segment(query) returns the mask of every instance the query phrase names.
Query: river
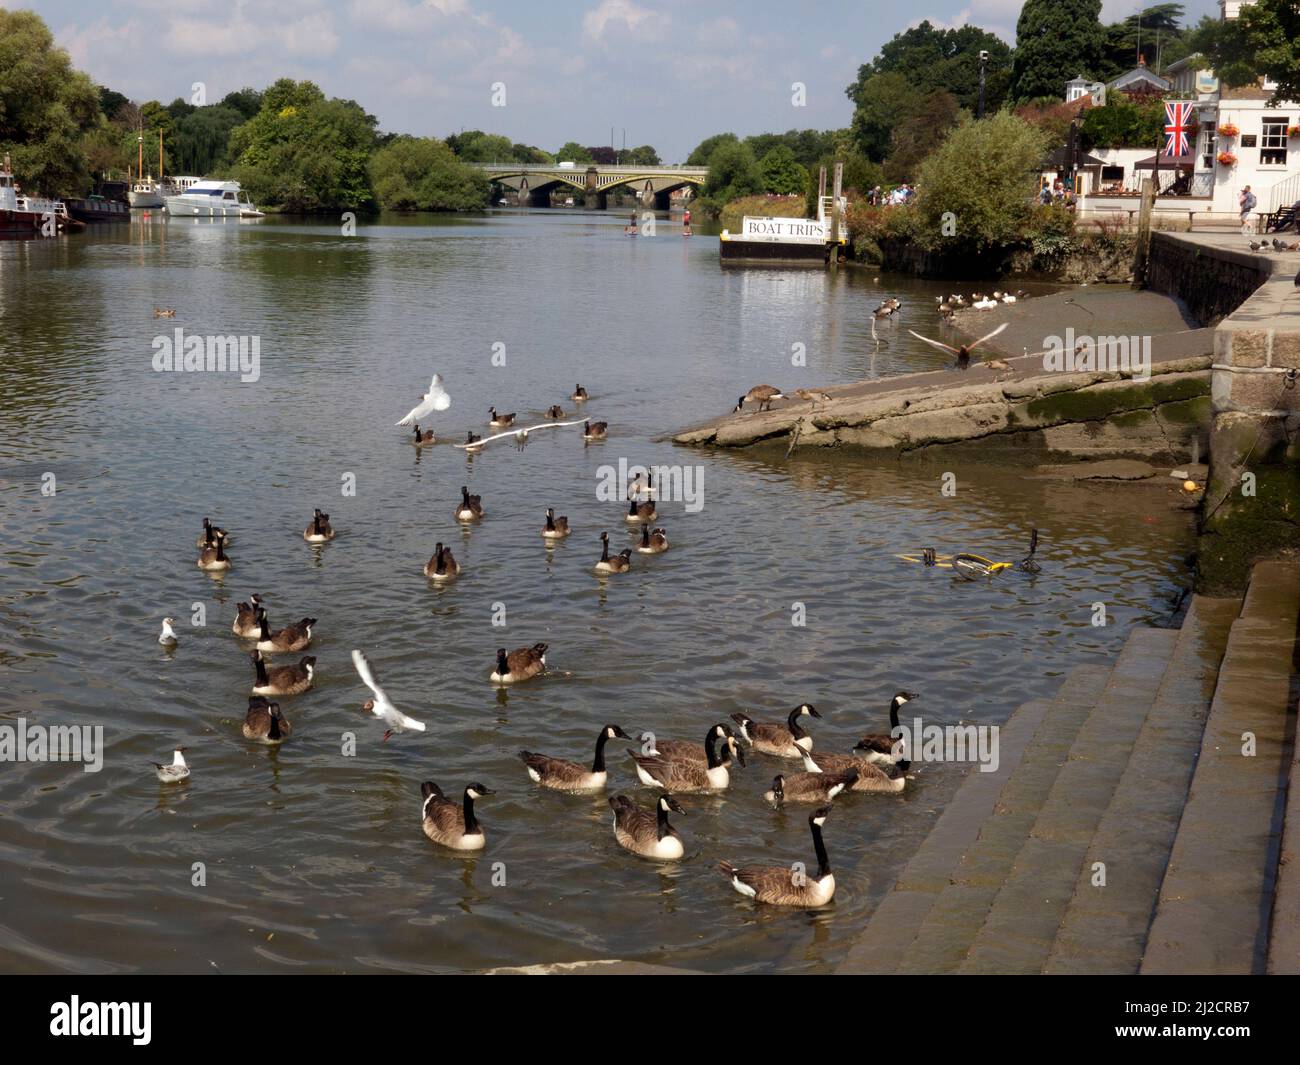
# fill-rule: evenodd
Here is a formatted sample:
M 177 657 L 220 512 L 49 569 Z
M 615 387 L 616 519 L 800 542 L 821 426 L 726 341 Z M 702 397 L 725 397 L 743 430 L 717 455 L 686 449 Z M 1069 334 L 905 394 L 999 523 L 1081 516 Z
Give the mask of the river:
M 1073 665 L 1111 660 L 1134 624 L 1167 620 L 1188 577 L 1192 522 L 1148 493 L 1037 480 L 965 460 L 933 465 L 683 451 L 662 435 L 728 409 L 754 383 L 813 387 L 940 366 L 944 358 L 906 333 L 942 335 L 932 303 L 944 287 L 870 273 L 720 269 L 716 237 L 685 238 L 664 218 L 655 236 L 623 237 L 624 213 L 538 210 L 464 218 L 391 218 L 356 230 L 273 219 L 249 224 L 154 220 L 58 240 L 0 243 L 0 725 L 103 725 L 102 771 L 69 764 L 0 763 L 0 964 L 6 972 L 450 972 L 610 957 L 714 971 L 827 971 L 943 809 L 968 766 L 924 763 L 903 796 L 856 795 L 837 803 L 825 832 L 840 891 L 820 913 L 760 909 L 731 891 L 717 861 L 814 862 L 803 806 L 776 813 L 760 797 L 783 764 L 755 754 L 721 797 L 683 796 L 686 860 L 658 868 L 615 845 L 605 798 L 543 792 L 525 776 L 520 748 L 588 760 L 600 725 L 693 739 L 735 711 L 774 721 L 802 700 L 818 706 L 817 747 L 846 751 L 863 731 L 886 731 L 888 698 L 902 687 L 922 695 L 907 710 L 939 723 L 999 724 L 1023 701 L 1051 694 Z M 282 701 L 295 733 L 279 750 L 251 744 L 239 732 L 253 671 L 230 627 L 237 601 L 264 594 L 274 627 L 317 616 L 314 690 Z M 615 550 L 630 545 L 621 503 L 598 499 L 601 468 L 621 461 L 697 466 L 702 505 L 659 504 L 672 549 L 602 581 L 591 572 L 606 528 Z M 522 451 L 506 439 L 473 456 L 443 444 L 419 451 L 395 425 L 439 371 L 453 403 L 430 422 L 442 437 L 485 432 L 490 404 L 534 425 L 580 381 L 592 394 L 582 414 L 610 422 L 609 439 L 586 446 L 575 428 L 537 432 Z M 474 780 L 495 790 L 477 805 L 488 848 L 468 860 L 436 848 L 420 832 L 420 782 L 428 778 L 453 795 Z M 154 371 L 155 340 L 175 331 L 259 337 L 260 377 Z M 1032 525 L 1043 530 L 1042 571 L 965 584 L 895 556 L 925 546 L 1019 559 Z M 429 728 L 383 741 L 348 653 L 364 648 L 394 702 Z M 551 675 L 504 692 L 489 684 L 495 649 L 548 641 Z M 221 579 L 194 566 L 203 516 L 231 530 L 233 570 Z M 451 544 L 465 572 L 447 588 L 432 587 L 420 571 L 438 540 Z M 648 803 L 619 741 L 610 745 L 611 788 Z M 160 785 L 151 765 L 185 744 L 193 775 L 182 785 Z M 463 483 L 485 500 L 482 525 L 463 531 L 451 518 Z M 547 505 L 568 516 L 575 534 L 549 551 L 539 535 Z M 338 539 L 321 547 L 301 539 L 314 506 L 329 511 Z M 904 301 L 900 320 L 872 327 L 871 309 L 890 294 Z M 176 617 L 180 645 L 170 652 L 156 642 L 162 616 Z

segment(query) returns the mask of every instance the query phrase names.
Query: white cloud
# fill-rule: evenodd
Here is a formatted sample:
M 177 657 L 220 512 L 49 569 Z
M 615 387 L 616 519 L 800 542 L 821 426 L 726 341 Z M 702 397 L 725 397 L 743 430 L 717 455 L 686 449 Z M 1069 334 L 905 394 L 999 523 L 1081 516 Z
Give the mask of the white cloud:
M 662 18 L 667 22 L 667 16 L 660 16 L 646 8 L 639 7 L 630 0 L 603 0 L 597 7 L 587 12 L 583 18 L 583 29 L 587 37 L 594 41 L 602 41 L 607 30 L 622 24 L 628 31 L 636 32 L 643 24 L 652 24 L 651 20 Z

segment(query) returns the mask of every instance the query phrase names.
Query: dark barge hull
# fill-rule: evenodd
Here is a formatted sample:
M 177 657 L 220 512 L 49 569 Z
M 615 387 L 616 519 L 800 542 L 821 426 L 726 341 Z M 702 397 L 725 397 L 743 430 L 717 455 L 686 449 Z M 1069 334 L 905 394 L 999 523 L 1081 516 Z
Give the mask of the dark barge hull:
M 719 241 L 720 255 L 722 264 L 745 265 L 763 265 L 820 267 L 828 264 L 831 246 L 827 244 L 766 241 L 748 241 L 734 238 Z
M 7 210 L 0 210 L 0 239 L 36 239 L 42 236 L 43 215 L 29 211 Z M 57 230 L 61 233 L 84 229 L 84 224 L 72 218 L 64 218 L 60 216 L 57 220 Z
M 129 204 L 102 198 L 92 199 L 70 199 L 64 201 L 72 218 L 87 224 L 122 223 L 130 223 L 131 217 Z

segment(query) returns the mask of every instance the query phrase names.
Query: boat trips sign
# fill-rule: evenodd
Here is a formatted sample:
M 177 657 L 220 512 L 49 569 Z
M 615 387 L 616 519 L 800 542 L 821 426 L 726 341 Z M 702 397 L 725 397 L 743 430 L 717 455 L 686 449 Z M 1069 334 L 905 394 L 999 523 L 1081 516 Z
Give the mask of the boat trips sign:
M 744 216 L 743 221 L 742 239 L 749 241 L 812 244 L 826 243 L 827 226 L 819 220 L 782 217 L 758 217 Z

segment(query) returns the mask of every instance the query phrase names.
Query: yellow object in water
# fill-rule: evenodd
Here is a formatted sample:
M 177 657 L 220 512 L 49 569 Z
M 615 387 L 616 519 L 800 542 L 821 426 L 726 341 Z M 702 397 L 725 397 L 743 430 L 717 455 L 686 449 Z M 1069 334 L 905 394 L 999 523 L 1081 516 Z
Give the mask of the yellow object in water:
M 1183 482 L 1183 489 L 1187 492 L 1193 492 L 1197 490 L 1198 486 L 1195 481 L 1190 479 Z

